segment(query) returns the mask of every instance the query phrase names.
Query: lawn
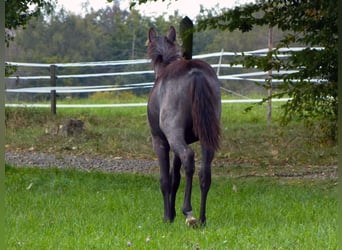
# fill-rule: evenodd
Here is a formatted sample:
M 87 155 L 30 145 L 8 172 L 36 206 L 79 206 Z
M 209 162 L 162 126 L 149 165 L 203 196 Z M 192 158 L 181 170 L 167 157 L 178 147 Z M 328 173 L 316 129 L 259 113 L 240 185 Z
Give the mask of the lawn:
M 207 226 L 194 229 L 187 227 L 180 211 L 183 195 L 184 181 L 182 181 L 177 202 L 178 216 L 173 224 L 165 224 L 162 220 L 162 200 L 157 175 L 121 174 L 114 173 L 84 172 L 76 170 L 21 168 L 6 166 L 6 229 L 8 245 L 7 249 L 124 249 L 129 247 L 133 249 L 336 249 L 337 192 L 336 181 L 286 178 L 230 178 L 223 176 L 215 176 L 208 196 Z M 198 181 L 195 179 L 193 194 L 194 213 L 198 216 L 199 198 Z
M 162 220 L 163 215 L 162 200 L 158 175 L 123 174 L 79 171 L 74 169 L 44 169 L 6 166 L 6 229 L 9 249 L 124 249 L 128 247 L 135 249 L 199 249 L 336 249 L 337 188 L 335 179 L 277 178 L 274 173 L 279 173 L 283 176 L 295 176 L 299 173 L 319 173 L 332 171 L 337 162 L 337 144 L 325 136 L 322 121 L 317 120 L 308 127 L 299 119 L 286 126 L 279 125 L 280 103 L 274 103 L 272 124 L 266 123 L 266 105 L 258 105 L 248 113 L 244 111 L 251 104 L 223 104 L 221 124 L 222 134 L 221 146 L 213 163 L 213 183 L 208 197 L 207 226 L 196 229 L 187 228 L 181 212 L 184 182 L 181 183 L 177 204 L 178 216 L 173 224 L 164 224 Z M 146 106 L 125 108 L 78 109 L 57 109 L 57 116 L 51 116 L 49 110 L 36 108 L 6 108 L 6 150 L 16 152 L 22 151 L 51 153 L 57 155 L 72 155 L 96 157 L 155 160 L 146 115 Z M 80 136 L 64 136 L 58 130 L 69 119 L 81 119 L 84 123 L 84 130 Z M 194 179 L 193 204 L 195 215 L 199 212 L 199 191 L 197 178 Z M 199 146 L 195 144 L 196 160 L 200 159 Z
M 152 150 L 150 133 L 147 122 L 146 107 L 129 107 L 127 108 L 116 108 L 58 109 L 56 117 L 51 117 L 49 109 L 29 108 L 6 108 L 6 146 L 7 150 L 17 151 L 24 150 L 62 154 L 90 155 L 104 157 L 119 157 L 127 159 L 154 159 L 155 155 Z M 269 125 L 266 118 L 266 105 L 257 105 L 249 112 L 245 112 L 246 108 L 252 104 L 241 104 L 223 104 L 222 108 L 221 131 L 222 129 L 221 147 L 216 155 L 214 164 L 225 166 L 229 165 L 254 166 L 262 167 L 273 166 L 331 166 L 337 164 L 337 144 L 325 136 L 322 121 L 318 121 L 307 127 L 300 121 L 295 121 L 285 127 L 279 124 L 280 103 L 273 103 L 273 122 Z M 84 123 L 84 131 L 80 136 L 66 137 L 59 133 L 61 127 L 68 119 L 81 119 Z M 198 157 L 200 150 L 195 144 L 194 148 Z

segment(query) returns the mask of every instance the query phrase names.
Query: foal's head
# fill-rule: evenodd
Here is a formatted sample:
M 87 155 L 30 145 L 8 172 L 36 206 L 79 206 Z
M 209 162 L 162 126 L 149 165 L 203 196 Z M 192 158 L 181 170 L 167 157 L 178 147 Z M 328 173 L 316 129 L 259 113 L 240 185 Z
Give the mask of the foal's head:
M 152 60 L 152 65 L 156 71 L 159 67 L 164 67 L 171 63 L 171 62 L 181 58 L 181 53 L 175 42 L 176 40 L 176 33 L 175 29 L 172 25 L 168 32 L 167 36 L 158 36 L 154 28 L 150 28 L 148 38 L 149 38 L 148 45 L 148 55 Z

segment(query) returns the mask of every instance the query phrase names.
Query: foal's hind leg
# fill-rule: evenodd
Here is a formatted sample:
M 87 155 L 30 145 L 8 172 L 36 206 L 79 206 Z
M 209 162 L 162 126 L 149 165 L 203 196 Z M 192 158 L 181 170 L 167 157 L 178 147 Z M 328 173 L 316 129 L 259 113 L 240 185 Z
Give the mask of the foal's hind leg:
M 201 197 L 200 216 L 200 222 L 203 226 L 206 222 L 206 207 L 207 195 L 210 188 L 211 182 L 211 163 L 213 159 L 214 155 L 214 150 L 209 149 L 205 147 L 202 144 L 202 157 L 201 168 L 199 173 L 199 177 L 201 193 Z
M 186 217 L 187 223 L 192 226 L 196 224 L 196 220 L 193 216 L 192 211 L 191 199 L 192 187 L 193 175 L 195 170 L 194 157 L 194 152 L 186 143 L 181 137 L 174 137 L 173 136 L 174 140 L 169 137 L 168 139 L 171 148 L 179 158 L 184 167 L 185 171 L 185 179 L 186 177 L 185 186 L 185 193 L 184 197 L 183 210 L 182 208 L 183 213 Z
M 170 199 L 171 217 L 171 221 L 175 219 L 176 215 L 175 204 L 177 191 L 179 187 L 181 176 L 180 174 L 181 162 L 180 158 L 176 155 L 174 155 L 173 162 L 173 167 L 171 173 L 171 195 Z
M 156 154 L 157 155 L 160 167 L 160 185 L 163 197 L 164 205 L 164 220 L 165 222 L 173 220 L 173 216 L 171 215 L 170 198 L 169 200 L 170 194 L 170 183 L 169 164 L 170 166 L 169 159 L 169 152 L 170 148 L 169 145 L 166 140 L 164 140 L 161 138 L 157 136 L 152 136 L 153 143 L 153 147 Z

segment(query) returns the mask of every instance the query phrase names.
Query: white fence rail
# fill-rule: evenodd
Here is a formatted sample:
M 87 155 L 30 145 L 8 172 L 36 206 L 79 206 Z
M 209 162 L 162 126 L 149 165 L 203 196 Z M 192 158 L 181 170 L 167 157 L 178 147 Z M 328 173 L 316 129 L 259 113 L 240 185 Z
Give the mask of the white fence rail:
M 146 107 L 148 103 L 124 103 L 126 104 L 120 103 L 122 104 L 56 104 L 57 108 L 112 108 L 131 107 Z M 8 104 L 5 106 L 12 107 L 22 107 L 27 108 L 25 107 L 38 108 L 50 108 L 50 104 Z M 222 100 L 222 103 L 226 103 L 230 104 L 235 103 L 258 103 L 262 101 L 262 99 L 238 99 L 236 100 Z M 288 98 L 279 98 L 277 99 L 273 99 L 273 102 L 285 102 L 292 99 Z
M 113 61 L 91 62 L 63 63 L 48 64 L 40 63 L 6 62 L 6 65 L 18 67 L 45 68 L 50 70 L 50 75 L 28 76 L 30 75 L 19 76 L 21 75 L 6 77 L 10 80 L 18 80 L 22 81 L 29 80 L 51 80 L 52 83 L 50 87 L 7 88 L 5 92 L 12 93 L 48 93 L 53 94 L 82 93 L 101 92 L 114 91 L 129 90 L 145 88 L 151 88 L 154 82 L 124 84 L 119 86 L 115 85 L 80 86 L 56 86 L 56 79 L 79 78 L 110 77 L 149 74 L 154 74 L 153 70 L 129 71 L 102 73 L 80 74 L 60 75 L 51 73 L 56 71 L 51 68 L 90 67 L 126 66 L 128 65 L 149 64 L 151 60 L 143 59 L 136 60 L 125 60 Z M 211 64 L 213 68 L 217 68 L 217 73 L 222 68 L 238 68 L 243 69 L 243 65 L 233 65 L 221 63 L 223 57 L 234 57 L 244 55 L 265 56 L 269 49 L 261 49 L 259 50 L 240 52 L 220 52 L 193 56 L 193 58 L 205 59 L 218 57 L 218 64 Z M 245 73 L 222 75 L 218 76 L 220 80 L 237 81 L 247 81 L 263 83 L 266 79 L 270 77 L 269 72 L 249 72 Z M 100 104 L 88 105 L 56 105 L 56 107 L 121 107 L 123 104 L 116 104 L 104 105 Z M 295 48 L 281 48 L 277 57 L 288 57 L 289 53 L 306 49 L 301 47 Z M 287 74 L 292 74 L 298 72 L 295 70 L 287 71 L 272 72 L 272 75 L 278 74 L 282 75 Z M 6 104 L 6 106 L 33 106 L 26 104 Z M 137 103 L 139 104 L 125 104 L 125 106 L 141 106 L 146 104 Z M 51 105 L 34 104 L 35 107 L 50 107 Z M 227 103 L 241 102 L 241 100 L 224 100 Z M 261 100 L 247 99 L 243 102 L 255 102 Z M 316 47 L 310 49 L 320 50 L 324 48 Z M 272 79 L 272 82 L 280 82 L 282 80 Z M 315 79 L 310 80 L 315 82 Z M 283 102 L 285 99 L 281 99 Z

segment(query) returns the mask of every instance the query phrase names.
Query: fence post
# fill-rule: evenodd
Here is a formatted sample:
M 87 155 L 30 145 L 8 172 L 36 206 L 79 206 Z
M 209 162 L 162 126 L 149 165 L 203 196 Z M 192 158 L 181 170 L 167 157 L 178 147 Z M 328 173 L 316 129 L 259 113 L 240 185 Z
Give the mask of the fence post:
M 50 93 L 51 109 L 51 113 L 52 115 L 56 115 L 56 90 L 51 90 Z M 56 87 L 56 65 L 50 65 L 50 86 L 53 87 L 51 88 Z
M 271 124 L 272 120 L 272 98 L 271 100 L 272 92 L 272 87 L 273 89 L 272 82 L 272 70 L 271 68 L 268 72 L 268 78 L 269 82 L 268 95 L 269 98 L 267 102 L 267 116 L 268 124 Z M 272 27 L 269 27 L 268 42 L 268 50 L 271 51 L 273 50 L 273 31 Z M 272 58 L 271 59 L 272 61 Z
M 190 18 L 186 16 L 186 17 L 183 18 L 180 23 L 180 35 L 182 39 L 182 45 L 183 53 L 183 57 L 188 60 L 192 59 L 193 38 L 193 23 Z

